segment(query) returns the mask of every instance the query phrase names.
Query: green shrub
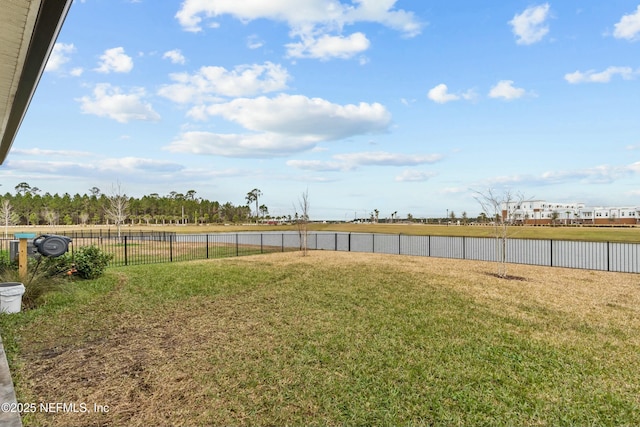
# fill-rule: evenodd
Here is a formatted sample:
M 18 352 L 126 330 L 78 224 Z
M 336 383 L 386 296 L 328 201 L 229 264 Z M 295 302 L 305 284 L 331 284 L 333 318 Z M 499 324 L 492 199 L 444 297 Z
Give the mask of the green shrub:
M 4 252 L 8 252 L 6 251 L 0 251 L 0 273 L 4 272 L 5 271 L 15 269 L 16 266 L 17 268 L 17 262 L 11 262 L 9 258 L 9 254 Z
M 22 297 L 22 305 L 23 309 L 32 309 L 38 307 L 42 301 L 42 297 L 47 294 L 52 292 L 59 291 L 66 280 L 59 275 L 56 277 L 50 275 L 48 271 L 34 263 L 30 263 L 27 277 L 21 277 L 17 268 L 8 268 L 0 273 L 0 282 L 10 282 L 23 283 L 25 287 L 25 292 Z
M 75 267 L 79 276 L 85 279 L 94 279 L 102 276 L 109 262 L 113 256 L 105 253 L 98 247 L 91 245 L 93 246 L 80 247 L 74 254 Z
M 60 277 L 69 276 L 69 272 L 73 270 L 74 264 L 73 257 L 68 253 L 61 256 L 53 258 L 49 257 L 43 257 L 38 260 L 42 265 L 39 268 L 46 277 Z

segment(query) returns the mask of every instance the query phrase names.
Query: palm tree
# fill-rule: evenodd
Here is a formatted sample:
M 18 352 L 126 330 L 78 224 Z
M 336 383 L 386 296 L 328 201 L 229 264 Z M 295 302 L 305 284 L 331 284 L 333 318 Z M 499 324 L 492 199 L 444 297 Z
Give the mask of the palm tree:
M 264 220 L 266 215 L 268 215 L 268 208 L 266 205 L 262 204 L 259 208 L 260 212 L 262 214 L 262 218 L 264 222 Z
M 262 194 L 262 193 L 259 189 L 255 188 L 246 194 L 247 205 L 248 204 L 252 203 L 250 202 L 255 202 L 256 206 L 256 222 L 258 222 L 259 210 L 259 198 Z

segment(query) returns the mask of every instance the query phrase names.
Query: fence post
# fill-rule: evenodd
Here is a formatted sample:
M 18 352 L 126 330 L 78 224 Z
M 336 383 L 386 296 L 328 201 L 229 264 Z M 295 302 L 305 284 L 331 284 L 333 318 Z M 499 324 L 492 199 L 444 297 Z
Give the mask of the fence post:
M 399 234 L 398 237 L 398 254 L 401 255 L 401 234 Z
M 264 234 L 260 233 L 260 248 L 261 250 L 260 252 L 262 255 L 263 251 L 263 235 Z
M 237 232 L 236 235 L 236 256 L 239 256 L 239 237 Z
M 466 240 L 465 236 L 462 237 L 463 255 L 463 259 L 467 260 L 466 259 Z
M 128 265 L 128 261 L 127 244 L 127 237 L 128 236 L 124 235 L 124 263 L 126 267 Z
M 338 250 L 337 245 L 338 235 L 339 234 L 335 233 L 334 240 L 334 251 L 337 251 Z
M 282 250 L 280 251 L 284 252 L 284 233 L 281 233 L 281 248 Z
M 551 238 L 550 243 L 550 266 L 553 267 L 553 241 Z
M 610 268 L 610 243 L 611 242 L 607 241 L 607 271 L 611 271 Z
M 372 233 L 372 253 L 375 253 L 375 233 Z
M 351 232 L 349 232 L 348 237 L 348 252 L 351 252 Z
M 426 256 L 430 257 L 431 255 L 431 235 L 429 235 L 428 238 L 428 255 Z
M 169 240 L 170 258 L 170 262 L 173 262 L 173 235 L 170 234 L 169 236 Z
M 206 234 L 206 259 L 209 259 L 209 236 L 210 235 Z

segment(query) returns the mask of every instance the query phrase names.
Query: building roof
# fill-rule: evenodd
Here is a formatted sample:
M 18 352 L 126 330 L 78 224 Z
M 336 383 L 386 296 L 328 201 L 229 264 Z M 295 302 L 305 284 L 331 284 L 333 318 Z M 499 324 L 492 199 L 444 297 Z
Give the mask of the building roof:
M 54 44 L 71 4 L 73 0 L 0 0 L 0 71 L 0 164 L 4 162 L 27 110 Z

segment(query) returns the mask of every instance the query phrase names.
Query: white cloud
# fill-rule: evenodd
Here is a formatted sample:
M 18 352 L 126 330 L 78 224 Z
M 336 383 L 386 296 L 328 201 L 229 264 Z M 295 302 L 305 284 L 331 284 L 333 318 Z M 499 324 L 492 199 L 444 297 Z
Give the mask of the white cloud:
M 458 187 L 446 187 L 439 190 L 438 191 L 439 194 L 448 195 L 454 195 L 468 193 L 469 189 L 468 188 Z
M 295 153 L 311 149 L 315 146 L 315 142 L 298 138 L 285 136 L 274 133 L 250 134 L 220 134 L 198 131 L 191 131 L 182 134 L 168 146 L 164 148 L 171 152 L 177 152 L 201 155 L 211 155 L 227 157 L 252 158 L 264 158 L 289 155 Z
M 179 103 L 199 103 L 216 100 L 217 96 L 233 97 L 238 96 L 246 96 L 266 93 L 283 90 L 287 87 L 287 83 L 290 77 L 286 69 L 279 65 L 268 62 L 261 65 L 256 64 L 236 66 L 233 70 L 228 70 L 222 67 L 210 66 L 200 68 L 195 74 L 181 73 L 174 73 L 169 76 L 175 83 L 161 87 L 157 94 Z
M 364 34 L 358 32 L 346 37 L 341 35 L 344 26 L 362 22 L 377 23 L 400 32 L 407 37 L 413 37 L 419 34 L 423 26 L 411 12 L 395 8 L 396 0 L 356 0 L 345 3 L 335 0 L 275 0 L 271 1 L 257 0 L 246 0 L 242 1 L 224 0 L 214 2 L 207 0 L 185 0 L 175 17 L 186 31 L 198 32 L 202 30 L 203 19 L 213 19 L 225 15 L 230 15 L 243 22 L 261 19 L 268 19 L 286 23 L 290 29 L 290 36 L 302 41 L 286 45 L 289 57 L 318 58 L 324 59 L 337 58 L 350 58 L 369 48 L 370 43 Z M 215 22 L 213 27 L 220 26 Z
M 123 46 L 105 50 L 104 54 L 100 56 L 100 61 L 98 66 L 95 70 L 102 73 L 108 73 L 112 72 L 123 73 L 129 73 L 133 68 L 133 61 L 131 57 L 125 54 Z
M 517 99 L 522 97 L 526 94 L 525 90 L 521 88 L 517 88 L 513 86 L 514 82 L 510 80 L 502 80 L 492 87 L 489 93 L 489 98 L 501 98 L 506 100 L 510 100 Z
M 415 154 L 411 155 L 379 151 L 375 152 L 359 152 L 339 154 L 333 155 L 331 161 L 309 160 L 289 160 L 286 165 L 302 170 L 321 171 L 346 171 L 353 170 L 362 166 L 413 166 L 434 163 L 440 161 L 443 157 L 437 154 L 423 155 L 419 155 Z
M 357 32 L 347 37 L 339 36 L 330 36 L 325 34 L 317 38 L 309 37 L 303 37 L 301 42 L 286 44 L 288 57 L 299 58 L 314 58 L 324 60 L 335 58 L 348 59 L 369 49 L 370 43 L 366 36 L 362 32 Z
M 357 135 L 381 133 L 386 131 L 391 121 L 391 115 L 383 105 L 376 103 L 370 104 L 366 103 L 342 105 L 334 104 L 319 98 L 309 98 L 304 96 L 283 94 L 273 98 L 262 97 L 254 98 L 238 98 L 227 103 L 215 104 L 198 110 L 198 114 L 205 116 L 220 116 L 228 120 L 239 124 L 252 131 L 263 132 L 271 132 L 287 136 L 301 138 L 307 141 L 324 141 L 341 139 Z
M 108 84 L 98 84 L 94 89 L 92 98 L 87 96 L 77 99 L 81 104 L 81 109 L 83 113 L 96 115 L 100 117 L 107 117 L 115 120 L 121 123 L 126 123 L 133 120 L 152 121 L 156 121 L 160 119 L 159 114 L 154 111 L 152 107 L 148 102 L 144 102 L 145 93 L 144 89 L 139 88 L 133 90 L 127 94 L 122 92 L 119 87 L 114 87 Z
M 463 99 L 469 101 L 475 101 L 478 97 L 477 93 L 472 89 L 466 91 L 462 93 L 456 93 L 456 94 L 448 92 L 448 86 L 445 84 L 440 84 L 429 90 L 427 97 L 431 100 L 435 102 L 440 104 L 444 104 L 448 102 L 457 101 Z
M 528 45 L 536 43 L 542 40 L 549 31 L 549 27 L 545 25 L 549 15 L 550 5 L 546 3 L 542 5 L 529 7 L 519 14 L 516 14 L 513 19 L 509 22 L 516 37 L 516 43 L 521 44 Z
M 614 37 L 619 38 L 630 40 L 637 40 L 640 33 L 640 4 L 634 13 L 629 14 L 623 16 L 619 22 L 615 24 Z
M 74 67 L 70 72 L 71 75 L 75 77 L 78 77 L 82 75 L 84 71 L 84 69 L 80 67 Z
M 260 48 L 264 46 L 264 42 L 259 36 L 255 35 L 252 35 L 247 38 L 247 47 L 250 49 L 256 49 Z
M 640 73 L 629 67 L 616 67 L 612 66 L 601 72 L 598 72 L 591 70 L 584 72 L 576 71 L 572 73 L 568 73 L 564 77 L 566 81 L 572 84 L 585 83 L 608 83 L 615 75 L 619 75 L 626 80 L 630 80 Z
M 302 96 L 281 95 L 273 99 L 264 97 L 254 99 L 240 98 L 227 103 L 211 105 L 198 112 L 206 116 L 217 115 L 238 124 L 253 133 L 237 134 L 222 134 L 198 131 L 185 132 L 165 149 L 174 152 L 186 152 L 194 154 L 214 155 L 231 157 L 260 158 L 289 155 L 295 153 L 314 149 L 319 142 L 337 140 L 358 135 L 385 132 L 390 123 L 390 115 L 381 104 L 337 105 L 321 99 L 312 99 Z M 354 159 L 339 158 L 338 161 L 354 163 Z
M 50 56 L 45 67 L 45 71 L 57 71 L 61 70 L 62 66 L 70 60 L 70 55 L 76 52 L 75 44 L 55 43 L 54 47 L 51 52 Z
M 163 59 L 169 59 L 172 63 L 177 64 L 185 64 L 186 60 L 186 59 L 179 49 L 176 49 L 165 52 L 163 55 Z
M 548 171 L 538 175 L 518 175 L 494 177 L 489 181 L 490 185 L 502 185 L 509 184 L 530 185 L 540 185 L 544 186 L 548 185 L 568 183 L 597 184 L 609 184 L 626 177 L 640 173 L 640 161 L 627 165 L 620 166 L 602 165 L 588 168 L 573 170 Z
M 330 161 L 312 160 L 290 160 L 285 163 L 289 166 L 297 169 L 314 171 L 318 172 L 339 171 L 344 171 L 350 168 L 343 162 Z
M 414 36 L 420 33 L 422 26 L 416 19 L 413 13 L 402 10 L 393 10 L 397 0 L 358 0 L 348 3 L 332 0 L 307 0 L 303 2 L 296 0 L 273 0 L 267 2 L 263 0 L 247 0 L 243 1 L 225 0 L 213 2 L 209 0 L 185 0 L 182 4 L 181 8 L 176 14 L 176 18 L 186 31 L 201 31 L 201 25 L 203 18 L 212 18 L 228 14 L 244 22 L 250 21 L 262 18 L 286 22 L 295 32 L 306 28 L 319 26 L 329 28 L 341 28 L 345 25 L 357 22 L 373 22 L 381 24 L 401 32 L 408 36 Z
M 95 170 L 95 167 L 87 163 L 68 161 L 36 160 L 14 160 L 6 161 L 4 165 L 8 171 L 18 171 L 35 175 L 36 176 L 46 176 L 50 179 L 56 177 L 56 175 L 67 176 L 86 176 L 87 173 Z
M 442 159 L 442 156 L 437 154 L 423 155 L 410 155 L 378 151 L 376 152 L 364 152 L 350 153 L 334 155 L 333 158 L 354 166 L 374 165 L 383 166 L 403 166 L 418 165 L 428 163 L 434 163 Z
M 398 182 L 421 182 L 426 181 L 433 177 L 437 175 L 435 172 L 426 171 L 410 170 L 406 170 L 400 175 L 396 176 L 395 180 Z
M 433 101 L 437 103 L 443 104 L 449 102 L 459 100 L 460 96 L 453 94 L 448 93 L 448 88 L 446 84 L 440 84 L 428 91 L 428 98 Z
M 397 0 L 356 0 L 352 2 L 358 7 L 347 6 L 348 10 L 346 15 L 348 23 L 357 22 L 376 22 L 403 33 L 406 37 L 413 37 L 420 34 L 423 24 L 416 19 L 413 13 L 403 10 L 393 10 Z
M 84 157 L 92 155 L 88 152 L 75 151 L 71 150 L 50 150 L 35 148 L 30 149 L 12 149 L 11 153 L 19 155 L 37 156 L 58 157 Z
M 540 175 L 537 179 L 540 183 L 551 184 L 572 181 L 580 181 L 592 183 L 609 183 L 619 178 L 621 173 L 626 173 L 622 169 L 612 167 L 607 165 L 585 169 L 568 171 L 547 171 Z
M 6 163 L 7 169 L 37 174 L 46 174 L 50 178 L 57 177 L 86 177 L 88 173 L 95 178 L 100 177 L 113 179 L 114 174 L 150 178 L 159 174 L 165 175 L 183 171 L 184 166 L 174 163 L 160 160 L 130 157 L 123 158 L 113 158 L 85 160 L 81 162 L 72 161 L 32 160 L 13 160 Z
M 113 158 L 101 160 L 98 165 L 98 169 L 102 171 L 111 171 L 119 173 L 125 173 L 129 174 L 140 173 L 147 173 L 151 172 L 158 173 L 168 173 L 177 172 L 183 170 L 183 166 L 175 163 L 166 161 L 151 159 L 132 157 L 125 157 L 121 158 Z

